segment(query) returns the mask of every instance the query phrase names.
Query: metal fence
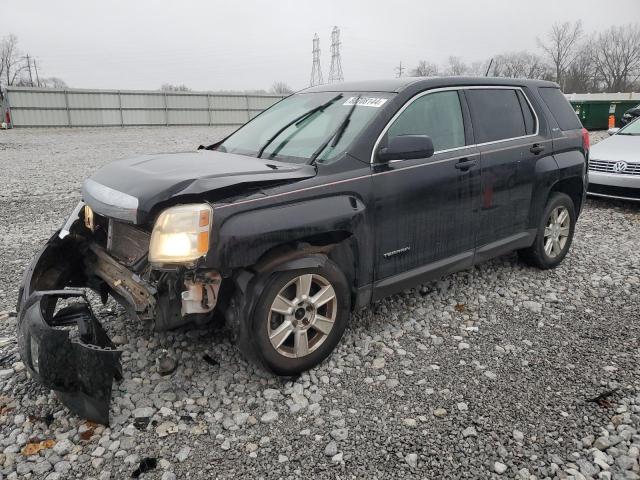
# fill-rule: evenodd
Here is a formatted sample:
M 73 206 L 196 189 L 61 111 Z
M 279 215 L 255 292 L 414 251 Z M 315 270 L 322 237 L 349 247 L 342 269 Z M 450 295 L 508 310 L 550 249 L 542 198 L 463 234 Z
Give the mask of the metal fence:
M 221 126 L 242 125 L 262 111 L 281 99 L 283 95 L 269 95 L 204 92 L 176 92 L 68 89 L 47 89 L 27 87 L 8 87 L 3 91 L 2 108 L 2 122 L 6 122 L 9 127 L 82 127 L 202 125 Z

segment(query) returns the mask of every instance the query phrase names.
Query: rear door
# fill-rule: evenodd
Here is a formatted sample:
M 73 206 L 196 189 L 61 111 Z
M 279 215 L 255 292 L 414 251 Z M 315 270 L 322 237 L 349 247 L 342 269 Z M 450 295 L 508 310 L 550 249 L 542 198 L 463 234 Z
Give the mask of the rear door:
M 465 93 L 472 119 L 475 141 L 480 151 L 481 175 L 481 202 L 477 243 L 479 261 L 484 256 L 491 256 L 500 246 L 526 239 L 535 177 L 536 160 L 551 153 L 552 149 L 549 141 L 539 134 L 538 119 L 523 91 L 516 87 L 480 87 L 466 89 Z

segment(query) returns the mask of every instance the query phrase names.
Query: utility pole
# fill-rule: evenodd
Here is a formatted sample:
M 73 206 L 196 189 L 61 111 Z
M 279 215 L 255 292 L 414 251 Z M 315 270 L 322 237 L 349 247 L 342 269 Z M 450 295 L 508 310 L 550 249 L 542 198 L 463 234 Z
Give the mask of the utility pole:
M 317 32 L 313 39 L 313 48 L 312 52 L 313 56 L 313 61 L 311 74 L 310 81 L 310 86 L 321 85 L 324 83 L 321 69 L 320 60 L 320 55 L 319 38 Z
M 37 86 L 40 87 L 40 83 L 39 78 L 37 67 L 36 61 L 34 58 L 34 68 L 36 76 Z
M 27 53 L 26 58 L 28 66 L 29 76 L 30 82 L 30 86 L 34 87 L 33 86 L 33 81 L 31 67 L 30 58 L 28 54 Z
M 331 34 L 332 41 L 331 46 L 331 63 L 329 75 L 328 83 L 339 83 L 344 81 L 341 63 L 340 48 L 340 29 L 335 25 Z
M 396 77 L 400 78 L 401 76 L 402 78 L 405 69 L 402 65 L 402 61 L 401 60 L 398 67 L 395 67 L 396 73 Z

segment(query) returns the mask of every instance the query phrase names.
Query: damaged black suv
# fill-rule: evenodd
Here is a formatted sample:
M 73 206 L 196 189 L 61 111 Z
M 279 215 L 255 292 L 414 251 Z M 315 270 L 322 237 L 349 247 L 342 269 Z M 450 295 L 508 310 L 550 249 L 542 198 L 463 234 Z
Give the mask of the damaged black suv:
M 223 140 L 190 153 L 144 156 L 108 164 L 83 183 L 82 199 L 60 231 L 53 235 L 26 271 L 19 299 L 19 344 L 24 362 L 33 377 L 58 392 L 64 403 L 83 416 L 107 423 L 112 380 L 120 375 L 119 353 L 83 299 L 87 286 L 106 300 L 110 294 L 124 306 L 133 321 L 147 321 L 163 331 L 194 321 L 209 322 L 216 314 L 225 319 L 244 355 L 276 374 L 289 375 L 309 369 L 327 357 L 341 338 L 352 311 L 388 295 L 516 249 L 527 263 L 543 268 L 555 268 L 567 254 L 585 195 L 588 137 L 556 84 L 542 81 L 478 78 L 434 78 L 339 84 L 310 88 L 280 101 Z

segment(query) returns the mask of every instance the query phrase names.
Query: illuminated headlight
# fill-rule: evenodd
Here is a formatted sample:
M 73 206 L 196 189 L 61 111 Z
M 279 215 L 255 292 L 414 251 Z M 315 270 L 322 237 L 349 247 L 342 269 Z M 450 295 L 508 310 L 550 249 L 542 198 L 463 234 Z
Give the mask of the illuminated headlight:
M 157 264 L 189 263 L 205 255 L 208 251 L 209 241 L 213 212 L 211 206 L 207 204 L 189 204 L 169 208 L 161 213 L 155 223 L 151 237 L 149 252 L 149 262 Z
M 94 213 L 90 206 L 85 204 L 84 209 L 84 223 L 86 228 L 93 232 L 95 228 L 94 217 Z

